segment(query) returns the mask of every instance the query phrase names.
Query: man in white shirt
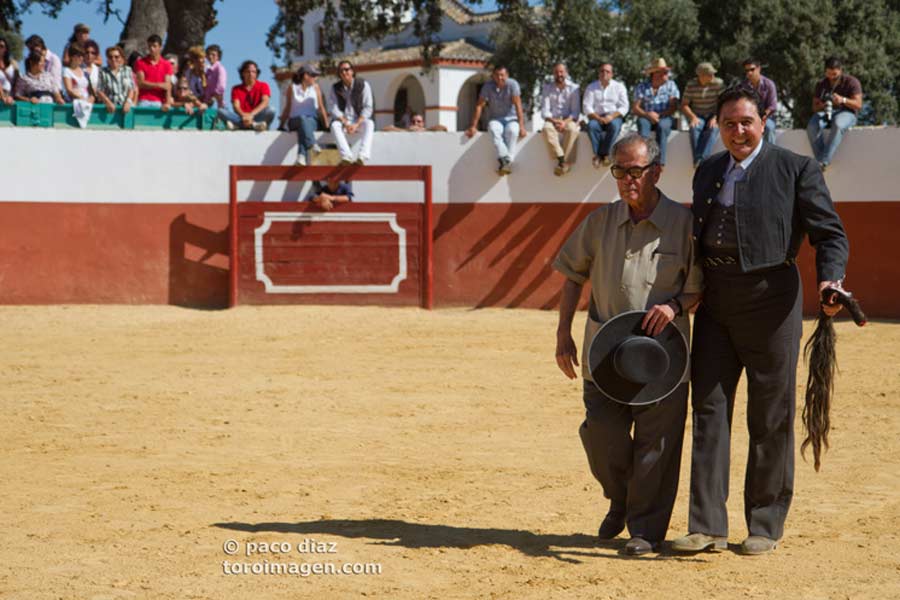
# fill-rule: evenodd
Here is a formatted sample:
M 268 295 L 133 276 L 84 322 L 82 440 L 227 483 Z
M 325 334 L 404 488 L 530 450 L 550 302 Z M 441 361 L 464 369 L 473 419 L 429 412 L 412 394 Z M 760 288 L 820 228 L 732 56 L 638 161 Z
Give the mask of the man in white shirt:
M 598 80 L 588 85 L 583 96 L 582 112 L 588 119 L 588 133 L 594 153 L 593 166 L 599 168 L 610 165 L 609 155 L 611 148 L 619 134 L 629 105 L 627 91 L 623 83 L 613 79 L 613 67 L 611 63 L 605 62 L 598 67 Z
M 355 163 L 361 165 L 370 160 L 375 126 L 372 118 L 374 111 L 374 102 L 371 88 L 368 82 L 360 78 L 355 78 L 352 64 L 348 61 L 341 61 L 338 65 L 338 73 L 340 80 L 333 85 L 328 97 L 329 111 L 332 119 L 330 128 L 335 138 L 341 158 L 341 165 Z M 359 147 L 357 157 L 354 162 L 353 153 L 346 136 L 360 134 L 361 140 L 353 145 Z
M 574 162 L 573 149 L 576 143 L 579 131 L 580 101 L 579 86 L 569 79 L 566 66 L 562 63 L 557 63 L 553 69 L 553 81 L 543 87 L 541 102 L 541 115 L 544 120 L 543 134 L 556 161 L 554 172 L 558 177 L 568 172 Z M 560 144 L 560 133 L 563 137 L 563 145 Z

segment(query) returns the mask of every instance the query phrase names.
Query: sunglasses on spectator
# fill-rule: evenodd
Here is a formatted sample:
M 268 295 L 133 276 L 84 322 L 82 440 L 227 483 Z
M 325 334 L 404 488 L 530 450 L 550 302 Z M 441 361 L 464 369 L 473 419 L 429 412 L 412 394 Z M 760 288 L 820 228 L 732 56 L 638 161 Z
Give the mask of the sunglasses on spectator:
M 96 51 L 92 50 L 86 50 L 86 54 L 91 54 L 96 55 L 97 53 Z
M 343 67 L 339 69 L 341 72 L 352 71 L 352 68 L 350 67 Z
M 610 170 L 612 175 L 615 179 L 622 179 L 627 175 L 633 179 L 638 179 L 642 177 L 646 170 L 655 165 L 657 163 L 653 163 L 640 167 L 635 167 L 625 168 L 617 165 L 613 165 Z

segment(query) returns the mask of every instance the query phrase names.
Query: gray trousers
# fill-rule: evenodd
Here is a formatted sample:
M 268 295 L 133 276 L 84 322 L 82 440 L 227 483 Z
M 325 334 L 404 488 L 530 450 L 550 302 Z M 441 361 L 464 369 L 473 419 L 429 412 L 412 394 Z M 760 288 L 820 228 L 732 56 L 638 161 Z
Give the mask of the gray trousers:
M 592 475 L 601 483 L 605 496 L 611 500 L 611 510 L 624 513 L 630 535 L 654 542 L 664 541 L 677 492 L 685 421 L 686 417 L 688 383 L 680 384 L 674 392 L 661 401 L 650 405 L 630 406 L 618 403 L 608 398 L 592 382 L 584 380 L 584 402 L 586 409 L 586 418 L 579 430 Z
M 726 508 L 729 486 L 730 454 L 730 434 L 736 387 L 742 370 L 746 369 L 748 385 L 747 425 L 749 433 L 749 449 L 744 486 L 745 519 L 750 534 L 780 540 L 793 493 L 795 389 L 802 323 L 800 278 L 796 266 L 755 274 L 730 273 L 712 269 L 705 270 L 704 299 L 694 319 L 692 355 L 692 409 L 693 439 L 689 517 L 689 532 L 728 536 L 728 520 Z

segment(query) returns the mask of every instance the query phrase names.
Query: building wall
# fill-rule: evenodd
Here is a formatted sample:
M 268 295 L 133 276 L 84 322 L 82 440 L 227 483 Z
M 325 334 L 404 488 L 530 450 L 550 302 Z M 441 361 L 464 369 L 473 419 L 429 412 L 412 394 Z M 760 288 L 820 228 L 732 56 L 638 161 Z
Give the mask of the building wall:
M 224 306 L 227 295 L 227 167 L 232 164 L 292 164 L 295 157 L 294 134 L 238 132 L 80 131 L 6 128 L 0 158 L 7 174 L 0 196 L 0 303 L 170 303 L 197 306 Z M 616 199 L 615 185 L 607 172 L 590 168 L 590 148 L 584 134 L 579 140 L 577 164 L 570 175 L 556 179 L 544 141 L 532 133 L 521 145 L 512 176 L 500 179 L 494 172 L 495 156 L 489 139 L 483 133 L 470 140 L 461 133 L 377 133 L 374 153 L 378 164 L 432 164 L 435 208 L 435 305 L 553 307 L 561 280 L 548 266 L 565 237 L 595 205 Z M 847 135 L 826 178 L 851 239 L 851 256 L 846 283 L 872 316 L 900 318 L 900 263 L 890 258 L 900 216 L 900 175 L 893 150 L 900 144 L 900 129 L 853 130 Z M 669 164 L 659 184 L 662 190 L 677 201 L 689 203 L 692 171 L 686 133 L 675 133 L 670 141 Z M 355 186 L 357 201 L 419 202 L 423 195 L 421 183 L 360 183 Z M 295 202 L 306 194 L 303 185 L 278 183 L 245 183 L 238 187 L 241 199 Z M 812 262 L 807 249 L 801 256 L 809 311 L 814 308 Z M 779 143 L 800 152 L 808 152 L 804 131 L 783 132 Z M 72 156 L 96 156 L 90 171 Z

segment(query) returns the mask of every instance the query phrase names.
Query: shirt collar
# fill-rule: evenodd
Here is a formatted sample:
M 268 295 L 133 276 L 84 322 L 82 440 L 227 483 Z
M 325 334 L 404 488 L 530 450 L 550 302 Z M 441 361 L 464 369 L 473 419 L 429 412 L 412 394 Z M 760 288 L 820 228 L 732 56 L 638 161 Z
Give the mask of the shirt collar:
M 668 209 L 666 205 L 669 200 L 667 196 L 659 189 L 659 201 L 651 214 L 646 220 L 655 226 L 659 230 L 664 230 L 667 223 Z M 627 202 L 620 199 L 619 202 L 620 206 L 616 221 L 617 225 L 621 226 L 631 221 L 630 212 Z
M 741 168 L 745 171 L 749 168 L 751 164 L 759 154 L 762 148 L 764 142 L 761 137 L 759 143 L 750 155 L 740 163 Z M 730 172 L 735 163 L 734 157 L 729 152 L 729 161 L 726 169 L 726 173 Z

